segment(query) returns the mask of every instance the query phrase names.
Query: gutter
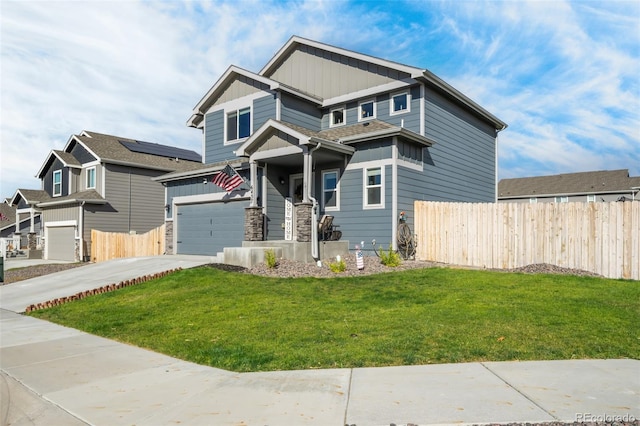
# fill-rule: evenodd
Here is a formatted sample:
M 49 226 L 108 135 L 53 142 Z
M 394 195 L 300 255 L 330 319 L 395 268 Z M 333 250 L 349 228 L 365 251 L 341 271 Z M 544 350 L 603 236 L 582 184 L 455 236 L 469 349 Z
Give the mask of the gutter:
M 92 200 L 72 199 L 68 199 L 66 200 L 54 201 L 42 203 L 39 203 L 35 206 L 40 207 L 45 207 L 77 203 L 81 203 L 86 204 L 84 203 L 102 205 L 107 204 L 107 200 Z
M 318 211 L 317 213 L 318 205 L 317 201 L 311 194 L 312 190 L 312 186 L 311 178 L 313 175 L 312 167 L 313 163 L 312 157 L 313 153 L 321 147 L 322 142 L 318 142 L 316 146 L 310 150 L 306 160 L 309 162 L 308 172 L 309 176 L 305 176 L 305 179 L 309 179 L 308 192 L 308 198 L 313 202 L 311 218 L 311 254 L 314 259 L 319 260 L 318 231 Z

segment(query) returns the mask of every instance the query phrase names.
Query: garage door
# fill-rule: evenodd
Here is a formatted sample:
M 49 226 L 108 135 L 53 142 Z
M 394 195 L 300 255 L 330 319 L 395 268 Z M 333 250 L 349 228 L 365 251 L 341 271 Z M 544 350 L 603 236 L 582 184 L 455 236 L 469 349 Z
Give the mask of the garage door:
M 177 206 L 176 221 L 175 225 L 177 230 L 176 250 L 178 254 L 213 255 L 223 251 L 224 247 L 240 247 L 244 238 L 244 210 L 250 204 L 247 200 L 224 203 L 220 202 L 184 205 Z
M 46 248 L 47 258 L 51 260 L 61 260 L 76 261 L 76 254 L 75 227 L 71 226 L 66 226 L 62 227 L 47 227 L 45 245 L 46 243 Z

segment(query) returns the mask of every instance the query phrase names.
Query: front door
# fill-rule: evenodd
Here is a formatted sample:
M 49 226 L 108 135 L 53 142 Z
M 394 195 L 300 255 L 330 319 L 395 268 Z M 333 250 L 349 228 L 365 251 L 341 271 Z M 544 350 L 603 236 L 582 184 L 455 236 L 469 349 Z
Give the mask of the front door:
M 286 236 L 291 235 L 291 239 L 295 241 L 297 237 L 296 227 L 295 204 L 303 202 L 303 174 L 293 174 L 289 176 L 289 199 L 290 205 L 285 204 L 285 221 L 290 220 L 292 221 L 285 226 L 290 227 L 291 233 L 286 232 Z

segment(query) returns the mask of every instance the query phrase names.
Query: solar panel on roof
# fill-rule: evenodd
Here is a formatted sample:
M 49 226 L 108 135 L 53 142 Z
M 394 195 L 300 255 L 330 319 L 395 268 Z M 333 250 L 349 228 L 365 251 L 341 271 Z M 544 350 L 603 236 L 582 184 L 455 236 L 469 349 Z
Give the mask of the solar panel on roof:
M 134 152 L 147 154 L 170 158 L 175 158 L 192 161 L 201 162 L 201 156 L 194 151 L 175 147 L 140 141 L 128 141 L 118 140 L 122 145 L 126 147 L 129 151 Z

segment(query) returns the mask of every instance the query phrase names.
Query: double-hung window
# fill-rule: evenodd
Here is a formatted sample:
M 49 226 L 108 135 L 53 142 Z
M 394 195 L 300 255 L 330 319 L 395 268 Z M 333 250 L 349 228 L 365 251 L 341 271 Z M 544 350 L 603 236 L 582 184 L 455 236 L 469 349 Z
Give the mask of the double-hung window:
M 249 137 L 251 132 L 251 107 L 247 107 L 241 109 L 230 111 L 226 113 L 226 143 L 234 142 Z
M 409 94 L 406 92 L 395 94 L 391 96 L 390 109 L 390 115 L 401 114 L 409 111 L 410 106 L 409 99 Z
M 62 170 L 57 170 L 53 172 L 53 184 L 52 193 L 53 197 L 62 195 Z
M 372 119 L 376 117 L 376 106 L 375 101 L 371 100 L 367 101 L 359 103 L 359 116 L 358 120 L 360 121 Z
M 364 168 L 364 208 L 384 208 L 384 199 L 383 176 L 383 167 Z
M 567 203 L 568 201 L 568 196 L 558 196 L 553 200 L 557 203 Z
M 96 167 L 91 167 L 86 170 L 86 189 L 95 189 L 96 187 Z
M 339 196 L 338 170 L 330 170 L 322 172 L 322 183 L 323 187 L 322 204 L 325 211 L 336 211 L 340 209 Z

